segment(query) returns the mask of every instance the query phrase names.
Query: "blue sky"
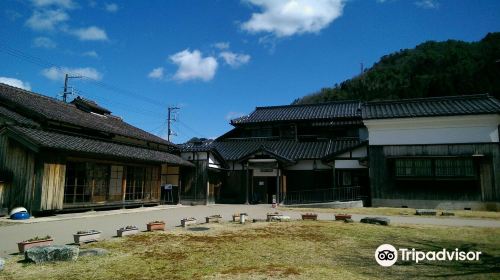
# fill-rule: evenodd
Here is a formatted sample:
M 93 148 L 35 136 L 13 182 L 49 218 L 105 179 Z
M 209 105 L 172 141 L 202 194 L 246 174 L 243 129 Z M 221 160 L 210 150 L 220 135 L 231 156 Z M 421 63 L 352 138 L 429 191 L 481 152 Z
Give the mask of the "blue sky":
M 86 75 L 87 79 L 72 79 L 69 84 L 82 96 L 93 99 L 130 123 L 161 136 L 166 136 L 166 124 L 167 106 L 174 105 L 181 108 L 174 129 L 178 135 L 173 137 L 174 143 L 180 143 L 192 137 L 216 137 L 230 129 L 229 119 L 250 113 L 256 106 L 288 104 L 297 98 L 342 81 L 359 73 L 361 62 L 368 68 L 383 55 L 405 48 L 411 48 L 424 41 L 455 39 L 475 42 L 490 32 L 500 31 L 500 1 L 420 0 L 411 1 L 397 0 L 268 0 L 170 1 L 2 0 L 0 6 L 0 61 L 0 81 L 26 87 L 36 92 L 55 97 L 62 92 L 64 72 Z

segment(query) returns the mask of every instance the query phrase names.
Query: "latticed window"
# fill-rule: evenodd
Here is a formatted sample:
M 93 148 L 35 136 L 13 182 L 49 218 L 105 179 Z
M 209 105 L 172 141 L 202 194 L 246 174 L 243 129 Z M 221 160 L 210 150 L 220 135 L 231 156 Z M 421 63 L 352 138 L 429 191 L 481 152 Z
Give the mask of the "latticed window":
M 109 200 L 114 201 L 118 201 L 122 200 L 122 184 L 123 182 L 124 166 L 112 165 L 111 167 L 111 171 L 109 191 Z
M 66 172 L 64 198 L 64 203 L 78 203 L 89 202 L 91 198 L 91 190 L 88 186 L 87 171 L 86 164 L 82 162 L 68 162 L 66 168 Z
M 143 200 L 159 199 L 160 181 L 159 174 L 160 176 L 160 171 L 158 167 L 136 167 L 128 166 L 126 172 L 126 187 L 125 200 Z
M 427 177 L 432 176 L 432 161 L 429 159 L 397 159 L 395 163 L 396 169 L 396 176 L 401 177 Z
M 424 178 L 429 177 L 453 178 L 474 177 L 475 173 L 474 163 L 472 159 L 468 158 L 447 158 L 423 159 L 408 158 L 404 159 L 395 159 L 395 173 L 396 177 L 420 177 Z
M 436 176 L 451 177 L 470 177 L 474 176 L 474 168 L 472 159 L 436 159 L 435 164 Z

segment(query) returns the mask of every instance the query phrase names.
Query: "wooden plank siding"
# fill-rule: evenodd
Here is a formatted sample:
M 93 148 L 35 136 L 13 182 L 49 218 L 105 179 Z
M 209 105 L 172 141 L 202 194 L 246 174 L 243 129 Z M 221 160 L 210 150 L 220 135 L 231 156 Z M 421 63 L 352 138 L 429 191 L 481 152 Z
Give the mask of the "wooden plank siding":
M 41 186 L 40 205 L 37 210 L 41 211 L 50 210 L 59 210 L 63 209 L 64 191 L 66 169 L 66 165 L 64 162 L 60 163 L 49 163 L 45 162 L 43 165 L 43 174 L 41 182 Z
M 206 204 L 207 189 L 208 179 L 208 160 L 197 160 L 192 162 L 196 167 L 190 171 L 192 172 L 186 172 L 182 174 L 181 200 L 185 201 L 184 203 Z
M 2 207 L 11 208 L 18 206 L 21 206 L 31 210 L 32 206 L 32 199 L 35 195 L 35 186 L 36 182 L 35 169 L 35 154 L 31 151 L 25 148 L 15 141 L 10 139 L 4 135 L 0 135 L 0 169 L 7 171 L 12 175 L 10 181 L 5 183 L 3 194 L 4 197 Z
M 371 194 L 373 199 L 409 199 L 432 200 L 493 201 L 500 201 L 500 147 L 498 143 L 482 143 L 480 144 L 459 144 L 437 145 L 408 145 L 374 146 L 369 146 L 370 176 Z M 473 157 L 477 170 L 477 177 L 469 182 L 465 181 L 462 185 L 466 185 L 471 188 L 469 193 L 460 193 L 458 187 L 456 192 L 452 191 L 445 191 L 439 188 L 433 188 L 427 185 L 428 181 L 422 180 L 420 187 L 410 187 L 406 188 L 405 184 L 411 184 L 418 185 L 419 181 L 400 181 L 401 187 L 397 188 L 397 181 L 393 173 L 392 158 L 405 157 L 466 157 L 470 158 L 474 154 L 478 156 Z M 453 180 L 447 184 L 453 187 Z
M 246 199 L 246 187 L 247 183 L 250 189 L 251 182 L 247 182 L 247 170 L 233 170 L 228 172 L 228 176 L 225 182 L 221 189 L 221 203 L 244 203 Z

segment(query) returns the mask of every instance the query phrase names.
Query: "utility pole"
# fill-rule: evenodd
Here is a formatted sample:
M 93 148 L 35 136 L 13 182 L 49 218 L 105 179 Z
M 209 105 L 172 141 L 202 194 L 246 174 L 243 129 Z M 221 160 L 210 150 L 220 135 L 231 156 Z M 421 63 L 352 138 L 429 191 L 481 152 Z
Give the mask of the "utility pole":
M 63 96 L 63 100 L 66 104 L 67 100 L 67 95 L 69 94 L 68 89 L 68 83 L 69 79 L 74 78 L 82 78 L 82 76 L 72 76 L 66 73 L 65 75 L 64 86 Z
M 175 119 L 177 118 L 173 118 L 172 116 L 175 111 L 181 109 L 177 107 L 168 107 L 168 117 L 167 121 L 168 127 L 167 140 L 170 141 L 170 136 L 172 135 L 176 135 L 175 132 L 172 131 L 171 126 L 172 122 L 177 120 Z

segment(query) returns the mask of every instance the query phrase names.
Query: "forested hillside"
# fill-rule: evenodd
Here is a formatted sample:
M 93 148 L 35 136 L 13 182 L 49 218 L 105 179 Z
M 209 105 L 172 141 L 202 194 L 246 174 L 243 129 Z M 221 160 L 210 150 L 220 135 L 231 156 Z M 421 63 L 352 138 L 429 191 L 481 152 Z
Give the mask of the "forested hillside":
M 358 76 L 331 87 L 324 88 L 317 92 L 295 100 L 293 104 L 316 103 L 339 100 L 361 99 L 366 101 L 454 95 L 488 93 L 500 99 L 500 33 L 488 33 L 480 42 L 467 42 L 452 40 L 441 42 L 428 41 L 419 45 L 413 49 L 405 49 L 382 57 L 378 62 Z

